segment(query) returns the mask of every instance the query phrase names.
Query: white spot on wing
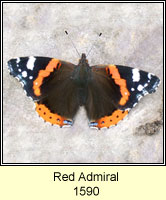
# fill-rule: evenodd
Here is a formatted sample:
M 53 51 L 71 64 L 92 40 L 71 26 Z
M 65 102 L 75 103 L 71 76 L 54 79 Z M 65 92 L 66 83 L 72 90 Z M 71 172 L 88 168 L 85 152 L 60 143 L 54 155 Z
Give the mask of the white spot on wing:
M 36 58 L 32 56 L 30 56 L 28 61 L 27 64 L 27 68 L 31 70 L 33 70 L 34 66 L 34 61 L 35 63 Z
M 64 125 L 61 127 L 67 128 L 71 127 L 71 125 Z
M 29 76 L 29 79 L 33 79 L 33 76 Z
M 28 96 L 28 99 L 29 97 L 32 101 L 33 100 L 31 96 Z
M 132 107 L 134 107 L 138 104 L 136 103 L 132 105 L 134 106 Z
M 91 130 L 92 129 L 98 130 L 98 128 L 93 126 L 90 126 Z
M 140 100 L 142 97 L 143 96 L 139 94 L 136 96 L 137 98 L 139 102 Z
M 97 128 L 98 123 L 96 122 L 91 122 L 90 121 L 89 126 L 91 129 L 95 129 L 98 130 L 98 126 Z
M 16 58 L 16 63 L 18 64 L 20 62 L 20 58 L 18 58 L 20 57 Z M 17 66 L 18 66 L 18 65 L 17 64 Z
M 138 82 L 140 79 L 140 74 L 138 69 L 132 69 L 133 77 L 132 75 L 133 82 Z
M 143 93 L 144 96 L 148 94 L 148 93 L 144 88 Z
M 151 79 L 152 73 L 148 73 L 148 78 Z
M 20 82 L 23 88 L 24 84 L 23 82 L 22 82 Z
M 135 91 L 135 89 L 133 88 L 131 88 L 131 91 Z
M 22 77 L 26 78 L 27 76 L 27 72 L 25 71 L 22 72 Z
M 65 120 L 63 122 L 65 124 L 65 127 L 67 125 L 67 126 L 72 126 L 73 125 L 73 122 L 69 120 Z M 64 126 L 64 125 L 63 126 Z
M 137 90 L 139 91 L 141 91 L 145 88 L 141 85 L 138 85 Z

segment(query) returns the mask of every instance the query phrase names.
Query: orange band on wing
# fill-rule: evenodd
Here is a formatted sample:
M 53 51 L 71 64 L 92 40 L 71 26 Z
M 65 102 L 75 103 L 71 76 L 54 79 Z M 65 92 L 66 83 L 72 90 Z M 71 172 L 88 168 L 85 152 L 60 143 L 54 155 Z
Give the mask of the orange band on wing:
M 106 72 L 111 75 L 115 82 L 115 84 L 119 85 L 120 87 L 120 91 L 122 96 L 119 102 L 119 104 L 123 106 L 124 105 L 125 105 L 129 98 L 130 94 L 130 93 L 127 88 L 126 80 L 121 78 L 120 75 L 120 74 L 116 66 L 114 65 L 110 65 L 106 68 Z
M 126 109 L 125 111 L 119 110 L 115 110 L 112 115 L 103 117 L 96 121 L 98 123 L 96 127 L 101 128 L 105 127 L 109 128 L 111 126 L 115 125 L 125 117 L 128 113 L 128 112 Z
M 66 125 L 66 123 L 64 123 L 64 120 L 68 120 L 66 118 L 54 113 L 50 113 L 52 112 L 43 104 L 41 104 L 35 103 L 36 107 L 36 111 L 38 112 L 39 116 L 43 118 L 46 122 L 50 122 L 52 124 L 56 124 L 62 127 L 64 125 Z
M 53 72 L 55 68 L 59 69 L 61 65 L 60 61 L 57 59 L 51 59 L 51 60 L 48 64 L 44 70 L 40 70 L 38 76 L 33 82 L 33 87 L 34 93 L 36 96 L 40 96 L 41 95 L 40 86 L 42 85 L 44 78 L 49 76 L 51 72 Z

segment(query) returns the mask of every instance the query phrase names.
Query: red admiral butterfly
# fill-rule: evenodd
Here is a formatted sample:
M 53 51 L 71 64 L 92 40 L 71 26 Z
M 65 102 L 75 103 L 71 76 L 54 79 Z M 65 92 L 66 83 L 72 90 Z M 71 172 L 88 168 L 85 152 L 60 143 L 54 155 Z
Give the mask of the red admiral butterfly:
M 99 129 L 104 127 L 108 127 L 115 125 L 127 115 L 130 109 L 134 107 L 141 98 L 147 94 L 155 92 L 160 82 L 158 77 L 150 73 L 125 66 L 115 65 L 105 65 L 89 66 L 85 53 L 81 57 L 77 65 L 56 59 L 44 57 L 23 57 L 9 60 L 8 63 L 10 74 L 17 78 L 22 84 L 24 89 L 29 97 L 31 97 L 35 102 L 36 106 L 36 110 L 40 116 L 46 121 L 52 124 L 56 124 L 61 127 L 65 125 L 70 126 L 73 124 L 73 120 L 80 106 L 84 106 L 85 109 L 90 122 L 90 127 L 95 127 Z

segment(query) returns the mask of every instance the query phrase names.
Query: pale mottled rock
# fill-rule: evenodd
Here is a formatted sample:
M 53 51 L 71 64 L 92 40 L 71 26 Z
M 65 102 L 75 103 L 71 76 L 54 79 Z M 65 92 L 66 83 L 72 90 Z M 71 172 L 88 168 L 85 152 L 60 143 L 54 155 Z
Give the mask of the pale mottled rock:
M 162 18 L 163 12 L 161 3 L 137 3 L 115 3 L 91 4 L 87 3 L 81 4 L 77 3 L 73 4 L 56 3 L 52 4 L 48 3 L 36 3 L 32 4 L 28 3 L 11 3 L 13 4 L 6 3 L 4 6 L 4 67 L 4 77 L 3 81 L 4 95 L 3 107 L 4 117 L 3 119 L 4 127 L 3 137 L 4 141 L 3 157 L 5 162 L 9 163 L 25 163 L 29 162 L 38 163 L 85 163 L 162 163 L 163 155 L 162 145 L 163 141 L 162 128 L 162 121 L 163 91 L 162 82 L 156 93 L 144 97 L 140 102 L 118 126 L 105 130 L 98 131 L 89 129 L 88 124 L 88 120 L 84 110 L 80 109 L 73 127 L 60 129 L 43 122 L 35 113 L 32 101 L 26 97 L 18 81 L 9 75 L 5 64 L 11 57 L 26 56 L 32 55 L 54 57 L 76 63 L 78 62 L 78 56 L 64 32 L 67 29 L 79 52 L 88 52 L 93 42 L 95 46 L 88 58 L 90 64 L 120 64 L 138 68 L 156 74 L 162 81 L 163 73 L 163 31 Z M 97 36 L 101 31 L 103 34 L 99 39 Z

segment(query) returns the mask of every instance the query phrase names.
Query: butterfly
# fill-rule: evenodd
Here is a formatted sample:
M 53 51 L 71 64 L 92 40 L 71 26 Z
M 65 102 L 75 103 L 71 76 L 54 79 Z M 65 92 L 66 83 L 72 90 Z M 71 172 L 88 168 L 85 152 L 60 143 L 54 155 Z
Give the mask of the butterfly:
M 118 65 L 101 65 L 89 66 L 88 61 L 85 54 L 82 54 L 80 59 L 78 65 L 73 64 L 68 62 L 53 58 L 43 57 L 36 57 L 32 56 L 28 57 L 24 57 L 8 60 L 8 67 L 11 75 L 18 79 L 21 83 L 28 97 L 32 98 L 35 103 L 37 113 L 47 122 L 49 122 L 53 125 L 59 125 L 60 127 L 73 125 L 75 116 L 80 106 L 84 106 L 88 118 L 90 127 L 99 129 L 115 125 L 125 117 L 129 112 L 131 108 L 135 107 L 135 106 L 141 98 L 147 94 L 155 92 L 160 82 L 159 78 L 153 74 L 131 67 Z

